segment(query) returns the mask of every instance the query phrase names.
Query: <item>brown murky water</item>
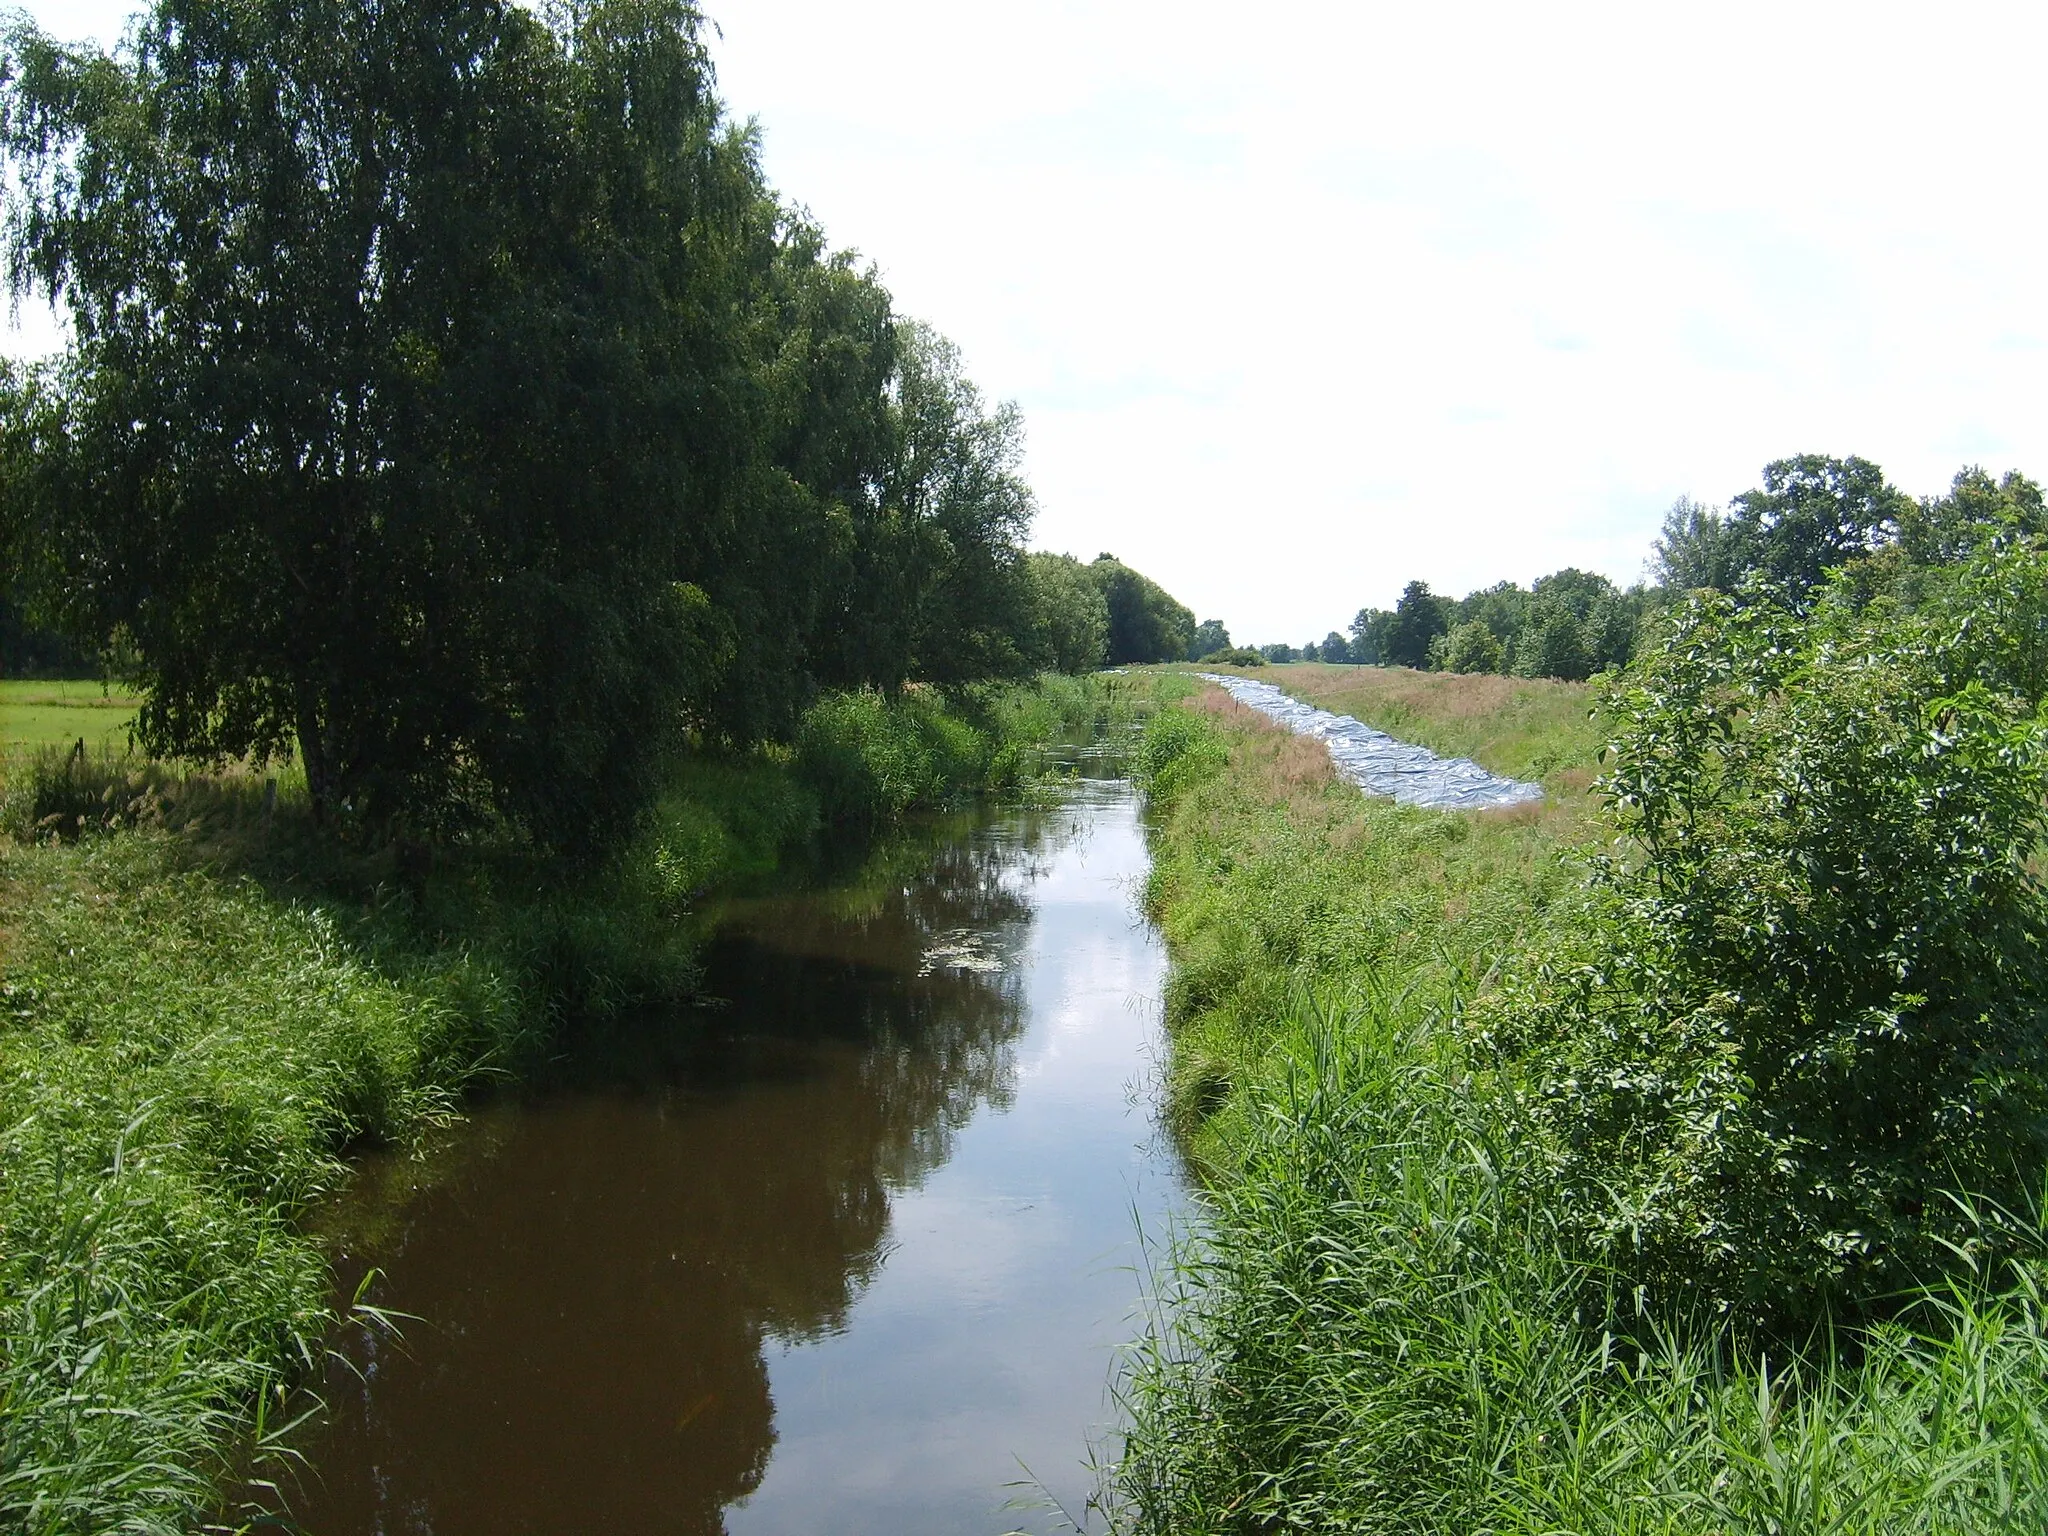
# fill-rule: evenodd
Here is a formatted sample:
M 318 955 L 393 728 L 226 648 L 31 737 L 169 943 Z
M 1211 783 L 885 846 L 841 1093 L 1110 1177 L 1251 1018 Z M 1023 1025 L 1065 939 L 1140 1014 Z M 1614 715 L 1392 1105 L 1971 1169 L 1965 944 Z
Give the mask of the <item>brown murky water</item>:
M 1148 1108 L 1163 956 L 1133 899 L 1146 864 L 1133 798 L 1121 785 L 1084 784 L 1059 809 L 985 814 L 883 858 L 850 882 L 734 907 L 710 952 L 708 990 L 722 1006 L 639 1023 L 579 1049 L 563 1088 L 478 1114 L 438 1159 L 373 1169 L 344 1218 L 343 1284 L 378 1266 L 373 1301 L 413 1316 L 399 1340 L 360 1332 L 347 1341 L 291 1512 L 313 1536 L 546 1532 L 989 1532 L 1063 1529 L 1056 1511 L 1018 1505 L 1048 1494 L 1080 1517 L 1092 1480 L 1083 1462 L 1114 1416 L 1105 1390 L 1140 1297 L 1138 1228 L 1169 1219 L 1182 1185 Z

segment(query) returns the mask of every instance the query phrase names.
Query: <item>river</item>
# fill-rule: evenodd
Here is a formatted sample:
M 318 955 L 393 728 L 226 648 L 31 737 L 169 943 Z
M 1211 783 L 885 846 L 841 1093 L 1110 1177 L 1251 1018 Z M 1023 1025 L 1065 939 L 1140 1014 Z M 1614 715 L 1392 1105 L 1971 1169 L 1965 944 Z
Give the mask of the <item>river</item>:
M 1136 905 L 1147 862 L 1135 795 L 1122 782 L 1084 781 L 1047 808 L 981 810 L 887 850 L 852 876 L 728 905 L 707 952 L 706 1003 L 577 1044 L 554 1085 L 480 1109 L 434 1155 L 373 1164 L 333 1219 L 343 1297 L 375 1265 L 370 1301 L 408 1315 L 398 1337 L 351 1329 L 326 1385 L 327 1412 L 285 1492 L 294 1519 L 313 1536 L 544 1532 L 965 1533 L 1064 1529 L 1047 1496 L 1080 1517 L 1092 1485 L 1090 1449 L 1112 1450 L 1114 1357 L 1139 1329 L 1141 1230 L 1158 1233 L 1183 1205 L 1184 1180 L 1152 1112 L 1165 955 Z

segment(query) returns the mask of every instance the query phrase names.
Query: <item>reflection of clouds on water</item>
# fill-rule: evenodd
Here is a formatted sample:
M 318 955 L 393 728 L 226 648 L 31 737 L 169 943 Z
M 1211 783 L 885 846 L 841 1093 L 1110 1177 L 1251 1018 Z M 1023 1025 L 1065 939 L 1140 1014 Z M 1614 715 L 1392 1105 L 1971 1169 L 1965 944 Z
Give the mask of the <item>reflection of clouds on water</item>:
M 938 841 L 879 849 L 871 866 L 828 890 L 741 904 L 706 953 L 705 989 L 722 1003 L 576 1035 L 553 1097 L 480 1113 L 434 1178 L 367 1179 L 343 1287 L 376 1262 L 388 1273 L 370 1299 L 415 1316 L 402 1347 L 356 1338 L 328 1382 L 332 1421 L 308 1450 L 317 1473 L 293 1504 L 309 1529 L 452 1535 L 468 1530 L 624 1529 L 712 1534 L 726 1525 L 726 1509 L 760 1487 L 777 1434 L 764 1346 L 802 1347 L 837 1336 L 892 1249 L 892 1204 L 947 1163 L 965 1126 L 1015 1097 L 1040 883 L 1064 884 L 1069 852 L 1091 831 L 1088 811 L 1060 806 L 1003 814 L 963 834 L 956 820 Z M 964 1254 L 1017 1253 L 1058 1224 L 1011 1199 L 942 1202 Z

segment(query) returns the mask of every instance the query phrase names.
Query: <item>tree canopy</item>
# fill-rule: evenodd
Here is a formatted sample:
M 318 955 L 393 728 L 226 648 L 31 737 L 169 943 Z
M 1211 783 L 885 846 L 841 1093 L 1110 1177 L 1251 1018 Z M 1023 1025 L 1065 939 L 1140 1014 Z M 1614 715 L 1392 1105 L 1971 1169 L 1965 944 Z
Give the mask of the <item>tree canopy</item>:
M 1881 595 L 1911 610 L 1930 591 L 1929 576 L 1965 562 L 1998 541 L 2048 533 L 2048 505 L 2039 486 L 2016 471 L 1995 479 L 1978 466 L 1962 469 L 1946 495 L 1913 501 L 1890 486 L 1879 467 L 1863 459 L 1804 454 L 1765 465 L 1759 486 L 1734 497 L 1728 511 L 1681 496 L 1667 513 L 1650 562 L 1655 584 L 1622 590 L 1604 576 L 1570 567 L 1539 578 L 1528 589 L 1505 581 L 1453 601 L 1411 581 L 1394 609 L 1361 608 L 1351 625 L 1350 660 L 1577 680 L 1624 666 L 1633 658 L 1644 623 L 1691 591 L 1762 595 L 1796 610 L 1839 573 L 1848 597 L 1870 601 Z M 1330 659 L 1328 641 L 1310 650 Z
M 1107 661 L 1112 665 L 1188 660 L 1197 627 L 1193 613 L 1155 583 L 1108 554 L 1101 554 L 1090 566 L 1106 600 L 1109 630 Z
M 5 34 L 0 140 L 12 172 L 5 268 L 14 295 L 49 294 L 69 311 L 74 341 L 62 356 L 7 379 L 0 456 L 0 547 L 31 610 L 90 647 L 120 637 L 144 696 L 140 733 L 154 751 L 206 759 L 298 753 L 319 811 L 431 830 L 494 815 L 555 846 L 601 837 L 644 803 L 663 752 L 686 730 L 743 741 L 787 732 L 816 688 L 1010 676 L 1087 646 L 1050 640 L 1023 551 L 1033 501 L 1017 470 L 1022 430 L 1013 406 L 987 407 L 944 338 L 898 316 L 874 274 L 780 201 L 761 173 L 754 134 L 724 117 L 695 9 L 679 0 L 601 0 L 542 13 L 500 0 L 415 6 L 296 0 L 261 6 L 158 0 L 115 54 L 60 47 L 19 21 Z

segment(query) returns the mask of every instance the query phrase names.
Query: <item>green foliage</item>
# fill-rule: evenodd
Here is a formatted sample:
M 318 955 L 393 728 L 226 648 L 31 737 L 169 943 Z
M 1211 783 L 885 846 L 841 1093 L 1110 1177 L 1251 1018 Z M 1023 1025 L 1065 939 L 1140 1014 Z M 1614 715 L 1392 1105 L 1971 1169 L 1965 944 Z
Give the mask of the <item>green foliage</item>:
M 1220 620 L 1212 619 L 1198 623 L 1190 643 L 1190 658 L 1198 660 L 1220 651 L 1228 651 L 1234 648 L 1226 626 Z
M 1802 455 L 1765 466 L 1762 487 L 1738 496 L 1727 514 L 1683 498 L 1671 509 L 1655 549 L 1659 582 L 1671 593 L 1708 588 L 1734 593 L 1754 577 L 1797 602 L 1819 588 L 1830 573 L 1850 566 L 1866 596 L 1879 588 L 1912 602 L 1926 570 L 1964 562 L 2000 534 L 2034 535 L 2048 531 L 2040 487 L 2014 471 L 1997 480 L 1971 465 L 1957 473 L 1948 495 L 1913 502 L 1889 486 L 1878 467 L 1864 460 Z
M 890 688 L 909 678 L 950 686 L 986 678 L 1022 678 L 1036 670 L 1035 645 L 1039 614 L 1022 547 L 1035 507 L 1021 475 L 1022 419 L 1013 402 L 987 410 L 978 390 L 965 376 L 956 347 L 922 324 L 906 323 L 899 330 L 899 369 L 895 384 L 896 444 L 883 491 L 883 523 L 888 561 L 868 597 L 887 596 L 870 620 L 879 638 L 862 679 Z
M 1104 596 L 1107 607 L 1109 630 L 1106 661 L 1111 665 L 1142 664 L 1188 659 L 1196 626 L 1193 613 L 1149 579 L 1103 553 L 1089 567 Z
M 1746 550 L 1742 530 L 1717 509 L 1705 506 L 1689 497 L 1680 497 L 1667 512 L 1659 538 L 1653 541 L 1653 564 L 1660 586 L 1673 595 L 1706 588 L 1732 592 L 1746 574 Z
M 0 136 L 18 194 L 8 202 L 9 282 L 67 305 L 75 342 L 58 360 L 5 380 L 0 553 L 11 591 L 87 646 L 130 645 L 149 750 L 210 763 L 297 757 L 317 812 L 370 834 L 446 837 L 500 822 L 555 850 L 587 854 L 627 835 L 687 731 L 738 744 L 788 737 L 817 690 L 1028 676 L 1043 642 L 1021 551 L 1032 500 L 1017 471 L 1022 434 L 1014 406 L 986 408 L 944 339 L 892 315 L 888 294 L 766 186 L 752 133 L 723 117 L 695 9 L 681 0 L 619 0 L 537 10 L 490 0 L 394 8 L 295 0 L 265 7 L 159 0 L 118 55 L 66 51 L 19 21 L 6 31 Z
M 1633 653 L 1638 625 L 1650 598 L 1641 588 L 1624 593 L 1598 574 L 1567 568 L 1538 579 L 1528 591 L 1507 581 L 1455 601 L 1430 593 L 1425 583 L 1411 583 L 1395 611 L 1364 609 L 1354 618 L 1350 643 L 1334 655 L 1327 638 L 1320 649 L 1321 660 L 1344 659 L 1382 665 L 1404 665 L 1471 672 L 1486 671 L 1580 682 L 1595 672 L 1625 664 Z M 1457 648 L 1461 663 L 1453 667 L 1451 634 L 1466 631 Z M 1482 628 L 1493 643 L 1480 638 Z
M 1473 619 L 1466 621 L 1443 637 L 1440 669 L 1459 673 L 1496 672 L 1501 670 L 1502 648 L 1499 640 L 1483 621 Z
M 1979 1265 L 1897 1301 L 1884 1322 L 1761 1341 L 1731 1312 L 1646 1313 L 1630 1274 L 1586 1264 L 1575 1189 L 1556 1187 L 1551 1142 L 1530 1132 L 1521 1065 L 1498 1055 L 1491 995 L 1504 960 L 1552 950 L 1605 918 L 1558 857 L 1562 812 L 1475 818 L 1412 811 L 1301 781 L 1274 733 L 1222 727 L 1228 760 L 1153 796 L 1154 871 L 1147 897 L 1172 946 L 1170 1086 L 1186 1143 L 1209 1175 L 1203 1220 L 1154 1264 L 1162 1306 L 1123 1386 L 1130 1425 L 1113 1481 L 1115 1528 L 1151 1533 L 1311 1530 L 1609 1536 L 1723 1536 L 1732 1531 L 1874 1536 L 2028 1532 L 2048 1516 L 2048 1323 L 2039 1261 L 1986 1262 L 2016 1231 L 2002 1212 L 1956 1205 L 1953 1229 Z M 1436 734 L 1485 729 L 1458 711 L 1474 683 L 1383 673 L 1348 684 L 1400 683 L 1414 706 L 1437 708 Z M 1974 600 L 2009 633 L 2026 631 L 2043 584 L 2012 569 L 1986 577 Z M 2031 662 L 2010 647 L 1989 647 L 1972 664 L 1981 675 L 2020 676 Z M 1554 702 L 1583 696 L 1557 684 L 1499 684 Z
M 1534 623 L 1517 638 L 1515 657 L 1517 671 L 1523 676 L 1556 678 L 1567 681 L 1581 681 L 1590 676 L 1593 664 L 1583 622 L 1566 603 L 1544 604 Z
M 1047 670 L 1076 675 L 1093 671 L 1102 665 L 1107 652 L 1109 626 L 1107 602 L 1090 569 L 1070 555 L 1034 552 L 1027 559 L 1034 613 L 1035 652 L 1039 664 Z
M 1856 457 L 1840 459 L 1814 454 L 1804 454 L 1765 465 L 1762 486 L 1736 497 L 1729 525 L 1741 554 L 1740 572 L 1761 574 L 1778 587 L 1797 596 L 1819 587 L 1830 571 L 1894 538 L 1911 502 L 1887 483 L 1877 465 Z
M 1200 663 L 1244 667 L 1260 667 L 1266 665 L 1266 658 L 1259 650 L 1243 647 L 1230 647 L 1214 651 L 1197 658 Z
M 923 694 L 906 694 L 891 700 L 872 690 L 826 697 L 808 712 L 795 746 L 799 774 L 817 789 L 826 818 L 835 823 L 873 824 L 917 807 L 940 805 L 978 782 L 980 766 L 987 760 L 987 745 L 970 724 L 946 714 L 936 701 Z
M 82 679 L 99 677 L 101 669 L 95 658 L 83 648 L 57 633 L 31 622 L 19 603 L 10 599 L 4 588 L 0 588 L 0 679 Z M 0 563 L 11 564 L 4 537 L 0 537 Z
M 1386 665 L 1386 648 L 1394 618 L 1393 611 L 1369 608 L 1360 609 L 1350 624 L 1350 651 L 1354 660 L 1367 665 Z
M 1008 788 L 1029 775 L 1028 750 L 1059 738 L 1088 734 L 1106 705 L 1093 680 L 1053 678 L 1029 686 L 991 686 L 948 703 L 929 690 L 909 690 L 892 698 L 872 690 L 825 696 L 806 713 L 792 762 L 799 778 L 817 795 L 824 817 L 834 825 L 873 826 L 913 811 L 947 805 L 976 790 Z
M 2041 487 L 2014 470 L 1995 480 L 1980 467 L 1968 466 L 1957 473 L 1946 496 L 1925 499 L 1899 510 L 1899 544 L 1906 559 L 1916 566 L 1952 565 L 1968 561 L 1998 536 L 2048 536 L 2048 510 Z
M 1410 581 L 1397 603 L 1380 648 L 1379 659 L 1382 664 L 1422 668 L 1428 665 L 1431 642 L 1450 628 L 1444 600 L 1433 594 L 1425 582 Z
M 2048 1519 L 2048 1411 L 2039 1386 L 2048 1364 L 2048 1271 L 2028 1262 L 2002 1286 L 1971 1278 L 1921 1294 L 1903 1316 L 1862 1336 L 1854 1360 L 1822 1351 L 1748 1352 L 1725 1323 L 1625 1342 L 1600 1327 L 1606 1297 L 1567 1256 L 1549 1209 L 1518 1198 L 1531 1169 L 1503 1108 L 1458 1037 L 1390 991 L 1337 1003 L 1298 993 L 1277 1007 L 1264 1043 L 1272 1065 L 1248 1091 L 1232 1178 L 1212 1188 L 1202 1226 L 1154 1269 L 1168 1307 L 1137 1352 L 1124 1390 L 1131 1424 L 1114 1478 L 1119 1530 L 1177 1536 L 1284 1531 L 1610 1536 L 2020 1536 Z
M 1774 604 L 1700 593 L 1677 608 L 1636 670 L 1605 699 L 1615 732 L 1604 792 L 1632 852 L 1601 866 L 1615 910 L 1574 962 L 1549 971 L 1517 1006 L 1537 1066 L 1539 1118 L 1558 1144 L 1557 1190 L 1577 1237 L 1604 1261 L 1669 1295 L 1695 1295 L 1754 1312 L 1801 1315 L 1821 1306 L 1861 1306 L 1943 1268 L 1973 1231 L 1945 1192 L 1956 1189 L 2022 1209 L 2048 1163 L 2048 1039 L 2040 1031 L 2048 905 L 2033 867 L 2048 801 L 2048 731 L 2037 713 L 2046 556 L 2024 547 L 1991 554 L 1949 602 L 1916 615 L 1856 610 L 1834 593 L 1806 619 Z

